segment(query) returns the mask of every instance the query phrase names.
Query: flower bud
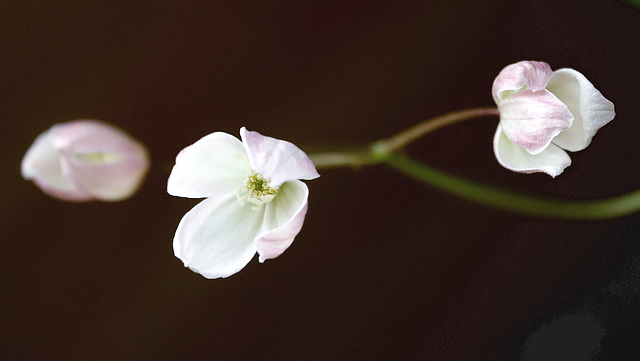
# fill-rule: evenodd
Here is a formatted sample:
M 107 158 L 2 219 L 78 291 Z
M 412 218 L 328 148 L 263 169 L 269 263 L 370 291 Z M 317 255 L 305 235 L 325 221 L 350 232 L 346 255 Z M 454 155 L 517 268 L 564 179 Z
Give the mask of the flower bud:
M 130 197 L 139 187 L 149 167 L 149 158 L 145 147 L 138 141 L 119 128 L 97 120 L 77 120 L 54 125 L 48 130 L 38 136 L 23 158 L 21 166 L 22 177 L 33 181 L 42 191 L 51 196 L 62 200 L 79 202 L 92 200 L 111 201 L 119 201 Z
M 547 63 L 534 61 L 521 61 L 504 68 L 494 81 L 492 92 L 500 113 L 500 122 L 494 138 L 494 152 L 499 163 L 510 170 L 523 173 L 544 172 L 554 177 L 562 173 L 565 168 L 572 163 L 567 151 L 575 152 L 586 148 L 599 128 L 605 125 L 615 117 L 614 104 L 608 100 L 578 71 L 567 68 L 552 71 Z

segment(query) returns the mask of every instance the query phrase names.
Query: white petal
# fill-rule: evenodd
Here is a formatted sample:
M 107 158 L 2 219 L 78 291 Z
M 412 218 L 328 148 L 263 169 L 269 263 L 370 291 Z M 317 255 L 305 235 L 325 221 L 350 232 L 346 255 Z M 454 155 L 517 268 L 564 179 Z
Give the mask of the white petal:
M 558 135 L 553 142 L 563 148 L 572 151 L 578 151 L 587 147 L 598 129 L 606 124 L 615 117 L 614 104 L 608 100 L 580 73 L 572 69 L 564 68 L 556 71 L 548 84 L 547 89 L 555 95 L 568 106 L 575 118 L 572 126 Z
M 274 187 L 278 187 L 284 183 L 289 181 L 301 179 L 309 180 L 319 177 L 314 164 L 306 154 L 292 143 L 265 136 L 253 131 L 249 131 L 242 127 L 240 132 L 243 143 L 248 154 L 252 169 L 271 180 L 270 186 Z
M 517 63 L 509 65 L 501 71 L 494 81 L 492 88 L 492 93 L 495 104 L 500 105 L 500 100 L 504 98 L 515 91 L 519 90 L 525 86 L 535 92 L 544 89 L 553 73 L 549 65 L 545 62 L 533 61 L 521 61 Z
M 100 200 L 107 201 L 118 201 L 130 197 L 138 188 L 144 178 L 149 167 L 148 153 L 143 145 L 122 130 L 108 124 L 92 120 L 79 120 L 56 125 L 52 130 L 54 145 L 61 156 L 61 165 L 63 174 L 79 189 Z
M 250 205 L 241 206 L 234 195 L 235 194 L 205 199 L 188 212 L 182 219 L 175 234 L 173 246 L 175 256 L 182 260 L 185 266 L 207 278 L 214 278 L 227 277 L 238 272 L 252 259 L 256 252 L 255 240 L 263 226 L 264 211 L 252 211 Z
M 265 215 L 265 219 L 263 233 L 257 240 L 256 244 L 259 255 L 259 261 L 262 262 L 267 259 L 271 259 L 276 257 L 283 253 L 292 243 L 295 237 L 301 230 L 307 210 L 308 189 L 306 185 L 299 181 L 294 181 L 283 184 L 274 200 L 267 205 Z
M 245 178 L 251 170 L 247 153 L 242 144 L 238 139 L 226 133 L 216 132 L 203 137 L 195 143 L 183 149 L 176 158 L 176 162 L 169 177 L 167 191 L 170 195 L 194 198 L 201 198 L 234 193 L 242 186 Z
M 500 114 L 500 124 L 506 136 L 532 154 L 538 154 L 548 147 L 554 137 L 572 125 L 573 117 L 567 106 L 551 93 L 546 90 L 534 92 L 528 89 L 511 95 L 501 101 L 498 107 Z
M 501 126 L 498 127 L 494 137 L 494 153 L 499 163 L 506 168 L 516 172 L 526 173 L 543 172 L 555 177 L 563 172 L 563 170 L 571 164 L 571 160 L 567 153 L 556 145 L 551 144 L 543 151 L 535 156 L 531 154 L 517 144 L 509 140 L 503 132 Z
M 61 165 L 61 158 L 53 144 L 51 128 L 38 136 L 25 155 L 21 164 L 21 172 L 23 177 L 28 180 L 33 180 L 39 188 L 47 194 L 56 198 L 69 201 L 86 201 L 92 199 L 91 195 L 77 188 L 63 173 Z

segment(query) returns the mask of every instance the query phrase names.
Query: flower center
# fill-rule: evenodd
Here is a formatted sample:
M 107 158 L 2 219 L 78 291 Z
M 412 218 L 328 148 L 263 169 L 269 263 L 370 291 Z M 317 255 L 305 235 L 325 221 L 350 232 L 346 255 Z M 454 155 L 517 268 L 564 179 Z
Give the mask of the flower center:
M 94 152 L 92 153 L 75 153 L 74 155 L 77 159 L 81 161 L 90 163 L 99 164 L 112 163 L 120 160 L 121 156 L 117 154 L 113 153 L 99 152 Z
M 254 171 L 251 171 L 247 177 L 243 186 L 237 191 L 237 199 L 243 207 L 245 203 L 250 203 L 253 205 L 251 209 L 257 211 L 261 210 L 263 204 L 271 202 L 274 199 L 278 192 L 278 188 L 269 187 L 270 179 L 264 178 L 261 174 Z

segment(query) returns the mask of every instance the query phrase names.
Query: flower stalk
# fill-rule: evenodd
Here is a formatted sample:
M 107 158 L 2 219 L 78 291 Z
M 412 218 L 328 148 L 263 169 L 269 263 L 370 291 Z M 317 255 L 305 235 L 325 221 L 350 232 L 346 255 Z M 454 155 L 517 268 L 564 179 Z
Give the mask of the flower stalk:
M 398 151 L 412 142 L 428 134 L 445 126 L 452 125 L 469 119 L 493 115 L 499 115 L 497 107 L 480 107 L 451 112 L 443 115 L 428 119 L 412 127 L 398 133 L 386 139 L 376 141 L 371 146 L 354 149 L 346 151 L 341 150 L 321 152 L 309 154 L 316 168 L 328 168 L 347 167 L 358 168 L 367 165 L 371 165 L 379 163 L 385 158 L 387 154 Z
M 590 200 L 566 200 L 528 195 L 491 187 L 460 178 L 417 162 L 406 157 L 395 154 L 389 154 L 384 163 L 393 168 L 424 183 L 467 200 L 488 206 L 526 215 L 563 220 L 579 221 L 612 219 L 629 215 L 640 211 L 640 189 L 619 196 Z
M 499 115 L 498 109 L 494 107 L 483 107 L 479 108 L 474 108 L 451 112 L 422 122 L 395 135 L 387 139 L 377 142 L 377 151 L 384 153 L 389 153 L 397 151 L 412 142 L 427 134 L 446 126 L 455 124 L 465 120 L 492 115 Z
M 474 108 L 445 114 L 426 121 L 386 139 L 377 141 L 368 147 L 355 150 L 308 154 L 317 168 L 342 167 L 361 167 L 367 165 L 384 164 L 423 183 L 469 201 L 503 210 L 530 216 L 573 221 L 587 221 L 611 219 L 630 215 L 640 211 L 640 190 L 612 197 L 588 200 L 570 200 L 535 196 L 487 186 L 441 171 L 398 154 L 399 150 L 416 139 L 444 126 L 454 124 L 464 120 L 491 115 L 498 115 L 497 108 Z

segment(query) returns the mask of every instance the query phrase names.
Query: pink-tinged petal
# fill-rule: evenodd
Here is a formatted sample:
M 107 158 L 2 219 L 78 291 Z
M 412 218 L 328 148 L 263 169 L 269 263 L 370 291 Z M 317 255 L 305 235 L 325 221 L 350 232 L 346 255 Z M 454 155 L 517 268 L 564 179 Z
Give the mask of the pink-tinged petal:
M 38 136 L 25 155 L 21 164 L 21 172 L 23 177 L 27 180 L 31 180 L 44 192 L 52 197 L 67 201 L 87 201 L 91 199 L 91 195 L 79 189 L 66 178 L 63 174 L 61 166 L 61 159 L 53 145 L 51 131 L 48 130 Z
M 493 98 L 496 104 L 500 106 L 500 101 L 514 92 L 526 87 L 534 92 L 544 89 L 552 76 L 553 72 L 548 64 L 544 62 L 534 61 L 522 61 L 505 67 L 499 74 L 494 81 L 492 89 Z
M 194 198 L 201 198 L 234 193 L 243 185 L 244 180 L 251 170 L 247 153 L 239 139 L 225 133 L 217 132 L 203 137 L 195 143 L 183 149 L 176 158 L 176 162 L 169 177 L 167 188 L 168 193 L 175 196 Z
M 95 156 L 77 155 L 73 157 L 64 157 L 62 160 L 62 167 L 63 171 L 71 181 L 81 189 L 89 193 L 96 199 L 104 201 L 119 201 L 130 197 L 137 191 L 143 180 L 148 168 L 148 162 L 142 158 L 124 158 L 109 164 L 94 160 L 88 160 Z
M 319 177 L 314 164 L 306 154 L 292 143 L 265 136 L 253 131 L 249 131 L 242 127 L 240 131 L 241 137 L 246 150 L 249 155 L 249 159 L 252 169 L 271 180 L 270 186 L 274 187 L 278 187 L 286 182 L 301 179 L 309 180 Z
M 263 226 L 264 209 L 260 211 L 251 210 L 250 206 L 241 206 L 234 194 L 212 198 L 208 198 L 199 203 L 182 218 L 175 235 L 173 245 L 175 256 L 184 262 L 185 266 L 209 279 L 231 276 L 241 270 L 256 254 L 255 240 Z
M 584 75 L 572 69 L 564 68 L 556 71 L 546 88 L 567 105 L 574 117 L 573 125 L 559 134 L 552 142 L 569 151 L 578 151 L 587 147 L 598 129 L 612 120 L 615 116 L 614 104 L 603 96 Z
M 260 262 L 277 257 L 285 251 L 292 243 L 294 239 L 301 230 L 307 210 L 308 189 L 306 185 L 299 181 L 293 181 L 283 184 L 274 200 L 266 206 L 263 234 L 257 239 L 256 244 Z
M 532 154 L 538 154 L 547 148 L 555 136 L 572 125 L 573 116 L 565 104 L 552 94 L 546 90 L 535 92 L 527 89 L 511 95 L 501 101 L 499 107 L 500 121 L 504 134 L 511 140 Z
M 543 172 L 555 177 L 563 172 L 563 170 L 571 164 L 571 160 L 566 152 L 554 144 L 550 144 L 545 150 L 540 153 L 535 155 L 531 154 L 517 144 L 508 139 L 502 130 L 501 126 L 499 125 L 494 137 L 494 153 L 499 163 L 504 167 L 515 172 L 528 173 Z
M 120 129 L 102 122 L 91 120 L 80 120 L 56 125 L 52 128 L 53 144 L 61 158 L 61 168 L 63 176 L 79 189 L 97 199 L 105 201 L 118 201 L 130 197 L 139 187 L 149 169 L 149 158 L 145 147 L 139 142 Z

